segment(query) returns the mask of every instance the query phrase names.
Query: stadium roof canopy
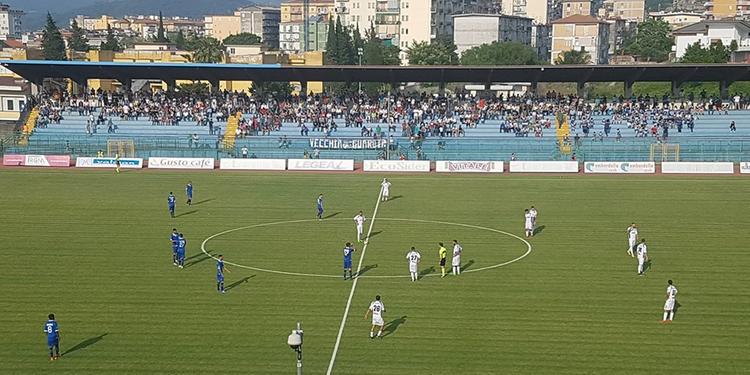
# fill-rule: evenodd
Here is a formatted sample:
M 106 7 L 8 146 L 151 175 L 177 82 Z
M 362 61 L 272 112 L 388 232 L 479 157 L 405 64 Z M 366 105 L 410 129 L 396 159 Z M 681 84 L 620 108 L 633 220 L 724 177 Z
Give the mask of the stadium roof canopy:
M 77 82 L 82 82 L 87 79 L 157 79 L 167 82 L 180 80 L 231 81 L 272 81 L 381 82 L 469 82 L 480 83 L 503 82 L 576 82 L 580 84 L 587 82 L 673 82 L 710 81 L 719 82 L 750 81 L 750 64 L 646 64 L 624 65 L 561 65 L 539 66 L 297 66 L 232 64 L 169 63 L 80 62 L 76 61 L 16 60 L 10 61 L 0 61 L 4 67 L 32 82 L 39 83 L 45 78 L 69 78 Z

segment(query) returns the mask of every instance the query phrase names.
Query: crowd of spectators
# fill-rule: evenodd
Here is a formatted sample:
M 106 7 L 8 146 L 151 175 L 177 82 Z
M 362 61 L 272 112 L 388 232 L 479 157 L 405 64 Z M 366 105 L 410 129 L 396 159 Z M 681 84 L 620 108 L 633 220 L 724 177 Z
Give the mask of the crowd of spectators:
M 82 95 L 43 96 L 40 101 L 40 115 L 37 126 L 42 128 L 58 122 L 72 114 L 87 118 L 86 133 L 96 134 L 101 126 L 106 127 L 108 133 L 116 133 L 127 121 L 147 119 L 155 126 L 177 126 L 186 122 L 208 127 L 208 134 L 221 134 L 221 126 L 232 113 L 241 112 L 243 116 L 236 131 L 236 138 L 251 136 L 270 136 L 285 124 L 296 124 L 301 136 L 315 135 L 332 136 L 341 126 L 360 128 L 361 137 L 381 138 L 392 134 L 419 141 L 427 137 L 463 137 L 468 130 L 492 121 L 501 133 L 511 133 L 518 137 L 543 137 L 545 132 L 554 132 L 554 114 L 567 114 L 572 134 L 599 139 L 610 137 L 614 129 L 618 142 L 624 134 L 637 137 L 667 137 L 670 131 L 693 131 L 697 116 L 726 113 L 728 109 L 748 108 L 748 100 L 736 96 L 727 105 L 718 100 L 703 99 L 674 102 L 667 97 L 603 98 L 588 100 L 552 92 L 540 97 L 521 96 L 479 98 L 466 94 L 443 96 L 423 94 L 400 94 L 369 97 L 364 95 L 291 97 L 278 98 L 273 96 L 253 97 L 243 93 L 222 92 L 200 97 L 161 92 L 151 93 L 126 93 L 92 92 Z

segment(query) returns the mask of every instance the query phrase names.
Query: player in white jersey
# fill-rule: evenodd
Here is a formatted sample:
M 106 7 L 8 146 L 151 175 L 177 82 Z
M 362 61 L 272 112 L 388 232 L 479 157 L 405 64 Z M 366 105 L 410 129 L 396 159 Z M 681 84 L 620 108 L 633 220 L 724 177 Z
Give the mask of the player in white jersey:
M 532 223 L 534 230 L 536 227 L 536 221 L 538 213 L 535 207 L 533 206 L 532 205 L 528 212 L 531 214 L 532 218 Z
M 524 212 L 525 220 L 525 233 L 527 238 L 532 237 L 533 237 L 534 231 L 533 217 L 532 216 L 528 209 L 527 208 Z
M 637 242 L 638 238 L 638 229 L 635 223 L 632 223 L 626 230 L 628 237 L 628 248 L 627 252 L 631 257 L 635 257 L 634 252 Z
M 461 246 L 457 240 L 453 240 L 452 261 L 452 275 L 460 275 L 461 269 L 461 255 L 463 250 Z
M 370 338 L 375 338 L 375 333 L 376 327 L 379 328 L 377 336 L 382 338 L 383 327 L 384 325 L 383 314 L 385 311 L 384 305 L 381 301 L 380 295 L 376 295 L 375 300 L 370 305 L 366 313 L 365 318 L 366 319 L 368 318 L 370 313 L 372 313 L 372 324 L 370 334 Z
M 411 276 L 411 281 L 418 281 L 418 265 L 421 260 L 421 254 L 414 248 L 416 247 L 411 247 L 411 250 L 407 253 L 406 258 L 408 260 L 410 276 Z
M 645 239 L 641 239 L 640 243 L 638 245 L 636 250 L 638 262 L 638 275 L 643 275 L 645 264 L 648 260 L 648 252 L 646 243 Z
M 390 195 L 389 191 L 391 184 L 386 178 L 384 178 L 381 184 L 382 190 L 381 200 L 386 202 L 389 198 L 389 194 Z
M 671 323 L 673 319 L 676 301 L 677 288 L 673 284 L 673 280 L 668 280 L 668 285 L 666 293 L 666 300 L 664 306 L 664 310 L 662 323 L 665 324 Z
M 357 234 L 357 238 L 358 242 L 362 242 L 363 226 L 364 223 L 366 219 L 365 218 L 362 211 L 359 211 L 359 212 L 353 219 L 356 224 Z

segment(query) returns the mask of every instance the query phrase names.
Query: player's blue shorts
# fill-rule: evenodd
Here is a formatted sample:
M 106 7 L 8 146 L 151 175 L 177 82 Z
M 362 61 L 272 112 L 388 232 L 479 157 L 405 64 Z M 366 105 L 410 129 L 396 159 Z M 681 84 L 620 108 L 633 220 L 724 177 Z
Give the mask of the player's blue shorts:
M 47 339 L 48 345 L 49 347 L 58 346 L 59 342 L 59 338 L 58 337 L 50 338 L 48 336 L 48 341 Z
M 177 249 L 176 254 L 178 259 L 181 259 L 185 257 L 185 252 L 183 249 L 182 251 L 178 250 Z
M 191 192 L 190 194 L 187 194 L 187 198 L 190 199 L 192 199 L 193 196 Z
M 346 269 L 348 269 L 352 268 L 352 263 L 351 259 L 344 259 L 344 268 Z
M 171 211 L 174 211 L 175 207 L 174 205 L 170 205 L 169 207 L 168 205 L 168 209 Z
M 173 254 L 177 255 L 176 254 L 178 253 L 178 249 L 177 247 L 173 247 Z
M 222 282 L 224 281 L 224 277 L 223 274 L 217 274 L 216 279 L 217 277 L 217 282 Z

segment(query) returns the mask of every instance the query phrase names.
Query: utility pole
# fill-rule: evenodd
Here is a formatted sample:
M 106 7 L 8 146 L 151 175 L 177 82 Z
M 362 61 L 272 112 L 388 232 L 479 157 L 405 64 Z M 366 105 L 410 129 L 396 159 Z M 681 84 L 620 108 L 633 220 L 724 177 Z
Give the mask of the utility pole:
M 303 54 L 308 51 L 309 41 L 309 8 L 310 0 L 303 0 L 303 40 L 304 46 L 302 46 L 301 51 Z

